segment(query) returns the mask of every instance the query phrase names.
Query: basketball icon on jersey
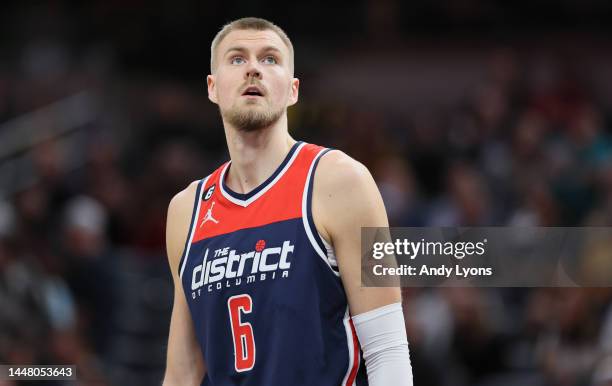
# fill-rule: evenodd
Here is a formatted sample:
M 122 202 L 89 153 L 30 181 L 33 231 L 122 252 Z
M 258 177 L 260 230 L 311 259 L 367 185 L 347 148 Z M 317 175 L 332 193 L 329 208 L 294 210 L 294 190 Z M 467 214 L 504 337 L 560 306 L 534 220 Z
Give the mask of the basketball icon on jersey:
M 213 201 L 211 205 L 208 209 L 200 225 L 201 228 L 207 221 L 211 221 L 216 224 L 217 224 L 220 222 L 214 218 L 212 213 L 213 207 L 214 209 L 215 202 Z

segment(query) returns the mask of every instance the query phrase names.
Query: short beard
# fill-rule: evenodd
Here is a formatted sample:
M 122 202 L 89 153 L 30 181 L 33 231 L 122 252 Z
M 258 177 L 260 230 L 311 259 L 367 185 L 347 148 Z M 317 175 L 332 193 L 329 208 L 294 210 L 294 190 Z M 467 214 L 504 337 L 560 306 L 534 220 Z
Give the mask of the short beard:
M 224 113 L 222 112 L 223 116 L 228 123 L 240 131 L 247 132 L 252 132 L 260 130 L 270 126 L 277 122 L 281 117 L 284 111 L 285 110 L 280 109 L 276 111 L 268 110 L 263 112 L 249 109 L 241 109 L 236 107 L 232 107 Z

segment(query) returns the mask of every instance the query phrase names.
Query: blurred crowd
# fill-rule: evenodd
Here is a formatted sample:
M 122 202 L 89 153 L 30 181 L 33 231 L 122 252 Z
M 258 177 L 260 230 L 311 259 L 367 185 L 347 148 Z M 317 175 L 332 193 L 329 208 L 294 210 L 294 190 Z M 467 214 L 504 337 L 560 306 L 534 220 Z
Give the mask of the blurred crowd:
M 0 62 L 0 338 L 0 364 L 77 364 L 81 385 L 149 385 L 161 382 L 172 299 L 172 285 L 164 250 L 166 208 L 172 196 L 195 179 L 202 178 L 227 159 L 224 134 L 216 108 L 207 100 L 202 76 L 198 82 L 146 71 L 136 72 L 124 60 L 129 39 L 120 53 L 104 43 L 85 45 L 58 35 L 42 36 L 25 34 L 10 58 Z M 570 58 L 558 59 L 540 66 L 527 66 L 529 60 L 510 49 L 492 50 L 480 69 L 484 75 L 459 102 L 429 109 L 389 111 L 338 101 L 324 102 L 306 97 L 289 110 L 290 131 L 295 138 L 343 150 L 369 167 L 379 185 L 392 226 L 609 226 L 612 222 L 612 130 L 609 111 L 590 83 L 571 67 Z M 404 305 L 415 379 L 417 386 L 612 386 L 612 291 L 607 288 L 425 288 L 404 290 Z M 48 106 L 84 92 L 92 107 L 87 115 L 76 109 L 66 111 Z M 57 131 L 68 122 L 76 122 L 69 130 Z M 54 20 L 66 20 L 70 14 L 58 14 Z M 2 386 L 17 384 L 0 380 Z M 42 20 L 31 16 L 30 23 Z

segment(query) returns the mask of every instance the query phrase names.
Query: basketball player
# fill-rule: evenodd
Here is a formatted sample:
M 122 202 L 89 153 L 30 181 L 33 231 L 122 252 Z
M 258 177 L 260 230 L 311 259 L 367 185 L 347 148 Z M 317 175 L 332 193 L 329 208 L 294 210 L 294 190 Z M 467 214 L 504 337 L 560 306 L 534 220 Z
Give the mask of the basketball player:
M 360 229 L 365 226 L 389 226 L 382 200 L 368 169 L 345 154 L 295 140 L 289 135 L 286 109 L 298 101 L 299 80 L 293 77 L 293 44 L 279 27 L 263 19 L 245 18 L 226 25 L 213 40 L 211 50 L 211 74 L 207 79 L 209 99 L 219 106 L 231 160 L 200 181 L 194 182 L 172 199 L 168 209 L 167 242 L 169 261 L 175 285 L 164 385 L 267 386 L 412 386 L 412 376 L 399 288 L 363 288 L 360 284 Z M 362 350 L 367 374 L 359 370 Z

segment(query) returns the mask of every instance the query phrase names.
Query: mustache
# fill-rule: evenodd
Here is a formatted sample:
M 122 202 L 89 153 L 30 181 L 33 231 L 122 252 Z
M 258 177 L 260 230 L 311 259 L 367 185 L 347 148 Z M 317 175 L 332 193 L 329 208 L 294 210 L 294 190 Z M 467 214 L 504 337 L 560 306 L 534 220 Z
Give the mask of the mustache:
M 260 91 L 261 91 L 267 95 L 267 90 L 265 86 L 263 86 L 263 84 L 257 80 L 252 80 L 254 81 L 249 81 L 245 82 L 241 88 L 242 92 L 243 92 L 248 88 L 254 86 L 260 89 Z

